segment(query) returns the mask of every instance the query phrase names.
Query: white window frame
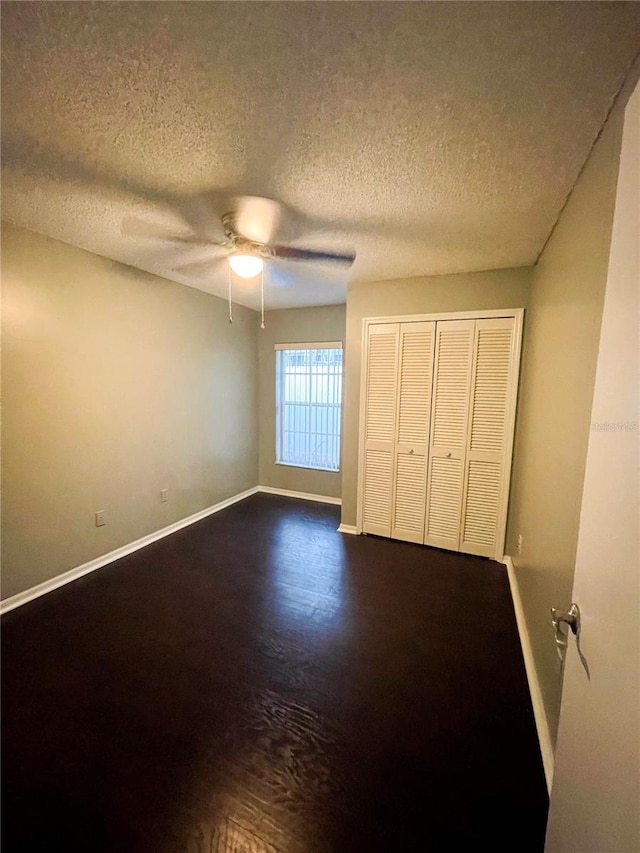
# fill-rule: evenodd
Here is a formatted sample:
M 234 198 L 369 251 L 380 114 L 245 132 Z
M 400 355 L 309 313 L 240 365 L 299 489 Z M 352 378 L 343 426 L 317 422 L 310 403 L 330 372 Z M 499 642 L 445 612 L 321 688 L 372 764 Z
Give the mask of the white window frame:
M 344 361 L 342 366 L 340 399 L 338 401 L 339 408 L 338 445 L 338 468 L 333 468 L 322 467 L 315 465 L 287 461 L 283 459 L 283 423 L 282 412 L 283 408 L 282 391 L 282 375 L 279 365 L 278 352 L 282 351 L 332 349 L 342 350 L 344 359 L 344 349 L 342 341 L 324 341 L 316 342 L 277 343 L 274 345 L 275 357 L 275 464 L 286 466 L 333 473 L 339 473 L 341 465 L 342 437 L 343 398 L 344 390 Z

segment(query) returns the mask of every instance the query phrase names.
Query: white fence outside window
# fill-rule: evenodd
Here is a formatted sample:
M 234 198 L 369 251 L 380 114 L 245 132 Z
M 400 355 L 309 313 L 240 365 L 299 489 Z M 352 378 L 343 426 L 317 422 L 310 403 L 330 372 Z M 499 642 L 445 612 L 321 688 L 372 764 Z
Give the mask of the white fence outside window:
M 293 345 L 276 345 L 276 462 L 331 471 L 339 471 L 342 386 L 342 343 L 332 343 Z

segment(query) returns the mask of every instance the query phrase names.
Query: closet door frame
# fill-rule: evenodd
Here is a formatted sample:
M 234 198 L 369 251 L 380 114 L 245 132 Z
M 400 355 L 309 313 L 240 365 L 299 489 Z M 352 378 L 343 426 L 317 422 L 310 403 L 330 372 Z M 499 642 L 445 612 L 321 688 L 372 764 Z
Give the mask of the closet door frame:
M 364 457 L 365 453 L 366 377 L 369 335 L 369 326 L 380 324 L 422 322 L 435 322 L 449 320 L 475 320 L 499 318 L 514 318 L 514 331 L 512 341 L 513 376 L 508 396 L 505 426 L 507 437 L 504 459 L 502 497 L 498 522 L 494 559 L 501 561 L 504 555 L 504 547 L 509 499 L 515 428 L 516 410 L 519 382 L 524 314 L 525 308 L 512 309 L 495 309 L 427 314 L 392 315 L 363 318 L 362 325 L 359 422 L 358 474 L 356 534 L 363 534 Z

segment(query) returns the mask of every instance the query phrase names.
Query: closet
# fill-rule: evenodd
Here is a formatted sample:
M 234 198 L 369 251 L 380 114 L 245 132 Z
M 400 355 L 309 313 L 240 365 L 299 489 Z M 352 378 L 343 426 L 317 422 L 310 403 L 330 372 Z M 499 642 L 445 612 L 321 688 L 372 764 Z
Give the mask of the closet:
M 488 312 L 481 316 L 406 318 L 396 322 L 365 320 L 359 497 L 359 528 L 362 532 L 495 558 L 502 558 L 511 459 L 522 319 L 522 309 L 509 312 Z

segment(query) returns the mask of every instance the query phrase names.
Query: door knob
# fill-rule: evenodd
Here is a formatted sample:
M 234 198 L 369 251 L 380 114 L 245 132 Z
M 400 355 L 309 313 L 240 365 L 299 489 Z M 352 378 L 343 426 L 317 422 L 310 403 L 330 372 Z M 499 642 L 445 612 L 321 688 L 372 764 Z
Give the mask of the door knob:
M 551 608 L 551 619 L 555 634 L 555 641 L 558 646 L 562 648 L 566 648 L 568 635 L 561 630 L 562 623 L 567 624 L 575 636 L 579 638 L 581 627 L 581 620 L 579 606 L 573 602 L 568 611 Z

